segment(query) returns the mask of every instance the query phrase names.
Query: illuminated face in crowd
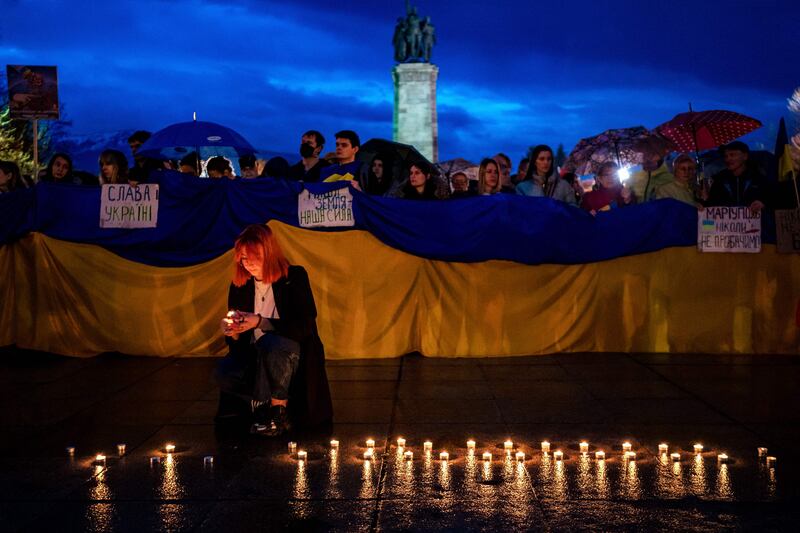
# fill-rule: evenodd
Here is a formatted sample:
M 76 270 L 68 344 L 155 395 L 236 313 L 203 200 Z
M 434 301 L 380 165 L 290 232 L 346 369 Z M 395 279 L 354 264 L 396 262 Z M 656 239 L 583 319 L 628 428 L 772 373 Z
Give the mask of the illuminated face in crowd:
M 56 157 L 53 163 L 52 168 L 52 173 L 53 177 L 57 180 L 63 179 L 68 173 L 70 169 L 70 165 L 68 161 L 61 157 Z
M 496 163 L 491 163 L 486 165 L 484 180 L 485 180 L 485 184 L 488 189 L 493 190 L 497 188 L 499 181 L 499 171 Z
M 318 145 L 316 135 L 305 135 L 301 137 L 301 145 L 305 144 L 311 147 L 313 151 L 309 157 L 318 157 L 323 147 Z
M 535 171 L 538 176 L 547 176 L 551 173 L 553 161 L 553 156 L 552 152 L 546 150 L 539 153 L 535 161 Z
M 648 172 L 652 172 L 658 169 L 661 163 L 661 157 L 657 154 L 647 154 L 644 158 L 642 163 L 642 167 L 644 171 Z
M 197 170 L 193 165 L 185 164 L 181 164 L 179 168 L 180 173 L 185 173 L 197 176 Z
M 424 188 L 427 177 L 422 170 L 412 164 L 409 171 L 409 181 L 411 186 L 416 189 L 420 190 Z
M 674 167 L 674 176 L 676 180 L 680 182 L 685 184 L 692 180 L 696 177 L 696 165 L 693 161 L 685 160 L 680 163 Z
M 510 162 L 503 157 L 499 156 L 495 156 L 493 159 L 497 164 L 499 173 L 499 177 L 502 179 L 502 183 L 510 183 L 510 178 L 511 166 Z
M 240 259 L 242 267 L 250 273 L 257 281 L 262 279 L 264 259 L 263 252 L 254 249 L 252 250 L 244 250 L 243 248 Z
M 725 151 L 724 156 L 725 167 L 736 175 L 740 174 L 745 168 L 746 163 L 748 159 L 748 153 L 738 150 L 729 150 L 731 149 Z
M 529 161 L 527 160 L 522 160 L 519 164 L 517 174 L 517 178 L 520 182 L 524 178 L 527 172 L 529 165 Z
M 245 167 L 241 169 L 243 178 L 248 179 L 256 178 L 258 177 L 258 173 L 256 167 Z
M 128 143 L 132 154 L 135 155 L 139 148 L 143 143 L 138 140 L 134 140 Z
M 358 147 L 354 147 L 349 139 L 341 138 L 336 138 L 336 154 L 339 164 L 346 164 L 355 160 L 356 153 L 358 152 Z
M 0 190 L 5 190 L 7 189 L 12 178 L 12 174 L 4 172 L 1 168 L 0 170 Z
M 452 186 L 454 191 L 459 191 L 464 192 L 468 190 L 468 180 L 467 176 L 463 173 L 460 172 L 453 175 L 451 179 Z
M 108 181 L 114 179 L 118 172 L 117 166 L 113 163 L 107 160 L 101 161 L 101 170 L 103 178 Z
M 380 179 L 383 177 L 384 165 L 383 161 L 379 159 L 375 159 L 372 163 L 371 169 L 376 178 Z
M 603 168 L 597 176 L 597 180 L 602 188 L 612 188 L 618 185 L 618 179 L 616 170 L 612 168 Z

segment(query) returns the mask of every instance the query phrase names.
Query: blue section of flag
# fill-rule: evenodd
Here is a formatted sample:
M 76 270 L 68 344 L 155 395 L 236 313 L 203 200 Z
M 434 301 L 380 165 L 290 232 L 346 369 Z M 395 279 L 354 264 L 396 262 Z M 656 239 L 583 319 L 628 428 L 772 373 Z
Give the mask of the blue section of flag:
M 600 213 L 595 218 L 582 210 L 550 199 L 505 194 L 440 201 L 414 201 L 370 196 L 352 189 L 355 229 L 364 229 L 389 246 L 417 256 L 444 261 L 472 262 L 499 259 L 529 264 L 569 264 L 593 262 L 658 250 L 666 247 L 696 245 L 697 210 L 676 200 L 661 200 Z M 172 172 L 163 172 L 152 175 L 161 188 L 157 229 L 100 229 L 99 218 L 101 189 L 40 182 L 35 188 L 0 195 L 0 243 L 9 243 L 32 230 L 63 240 L 99 245 L 127 259 L 155 266 L 184 266 L 208 261 L 230 250 L 238 233 L 248 224 L 277 220 L 298 226 L 297 196 L 304 186 L 294 181 L 270 179 L 245 180 L 203 179 Z M 348 186 L 348 182 L 307 184 L 307 189 L 316 194 Z

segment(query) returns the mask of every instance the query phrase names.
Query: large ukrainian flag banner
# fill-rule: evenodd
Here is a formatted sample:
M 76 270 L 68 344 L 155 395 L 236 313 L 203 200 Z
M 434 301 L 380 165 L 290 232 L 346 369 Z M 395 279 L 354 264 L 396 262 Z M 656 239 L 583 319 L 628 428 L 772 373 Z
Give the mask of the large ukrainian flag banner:
M 495 356 L 577 351 L 756 353 L 797 353 L 800 340 L 793 313 L 800 290 L 800 257 L 776 254 L 771 245 L 759 254 L 702 254 L 696 251 L 696 210 L 678 202 L 664 200 L 600 214 L 596 217 L 546 199 L 504 195 L 439 202 L 417 202 L 371 197 L 353 191 L 354 229 L 331 231 L 298 228 L 297 197 L 303 186 L 280 180 L 200 180 L 166 172 L 161 177 L 158 228 L 131 230 L 99 229 L 100 189 L 42 183 L 33 189 L 0 195 L 0 344 L 86 357 L 108 351 L 157 356 L 222 355 L 226 349 L 219 330 L 232 269 L 232 242 L 246 224 L 269 222 L 291 262 L 307 268 L 317 304 L 319 329 L 329 358 L 392 357 L 416 350 L 431 356 Z M 318 193 L 347 185 L 321 184 L 307 187 Z

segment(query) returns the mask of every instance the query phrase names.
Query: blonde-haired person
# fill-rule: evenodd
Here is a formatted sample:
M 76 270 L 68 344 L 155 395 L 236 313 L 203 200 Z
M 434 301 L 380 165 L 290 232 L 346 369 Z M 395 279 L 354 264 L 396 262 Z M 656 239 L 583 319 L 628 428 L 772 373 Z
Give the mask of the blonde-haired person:
M 294 424 L 309 427 L 329 423 L 333 417 L 329 388 L 325 370 L 324 348 L 318 334 L 316 322 L 317 312 L 307 273 L 302 266 L 290 265 L 270 228 L 256 224 L 249 226 L 240 234 L 235 243 L 233 279 L 228 292 L 228 314 L 220 323 L 230 352 L 219 364 L 216 375 L 221 390 L 219 419 L 231 414 L 242 414 L 243 406 L 252 417 L 251 433 L 268 436 L 278 436 L 287 433 Z
M 677 157 L 673 163 L 673 173 L 674 177 L 673 181 L 659 186 L 656 190 L 655 199 L 671 198 L 688 204 L 694 206 L 698 206 L 698 202 L 692 187 L 693 182 L 696 178 L 696 164 L 693 158 L 686 154 L 682 154 Z
M 127 159 L 122 152 L 115 150 L 107 149 L 102 152 L 99 158 L 99 180 L 100 184 L 124 184 L 128 183 L 128 164 Z
M 488 158 L 484 158 L 480 164 L 478 174 L 478 195 L 492 195 L 500 192 L 501 190 L 500 173 L 498 165 L 494 159 Z

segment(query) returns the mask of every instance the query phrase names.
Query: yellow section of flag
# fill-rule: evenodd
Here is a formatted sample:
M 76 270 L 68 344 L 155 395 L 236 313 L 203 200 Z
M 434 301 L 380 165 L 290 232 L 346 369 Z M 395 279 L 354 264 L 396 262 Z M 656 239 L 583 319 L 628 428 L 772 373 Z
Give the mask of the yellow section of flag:
M 778 162 L 778 181 L 785 181 L 794 178 L 794 163 L 791 156 L 791 148 L 789 145 L 785 145 Z

